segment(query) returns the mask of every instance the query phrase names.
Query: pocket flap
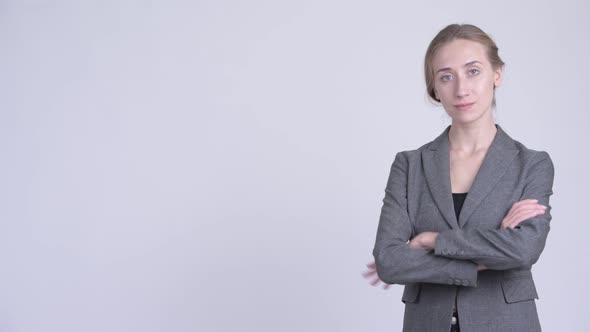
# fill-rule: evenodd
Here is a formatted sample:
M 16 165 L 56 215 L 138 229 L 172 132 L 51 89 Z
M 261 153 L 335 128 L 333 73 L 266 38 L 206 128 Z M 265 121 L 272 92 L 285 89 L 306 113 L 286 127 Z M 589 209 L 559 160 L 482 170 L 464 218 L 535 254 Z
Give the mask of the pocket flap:
M 419 283 L 411 283 L 413 284 L 409 284 L 405 285 L 402 297 L 402 302 L 406 303 L 408 302 L 412 303 L 417 301 L 419 293 L 421 288 L 421 284 Z
M 518 278 L 511 278 L 502 280 L 501 284 L 504 296 L 507 303 L 513 303 L 527 300 L 538 299 L 538 296 L 534 282 L 532 277 L 522 277 Z

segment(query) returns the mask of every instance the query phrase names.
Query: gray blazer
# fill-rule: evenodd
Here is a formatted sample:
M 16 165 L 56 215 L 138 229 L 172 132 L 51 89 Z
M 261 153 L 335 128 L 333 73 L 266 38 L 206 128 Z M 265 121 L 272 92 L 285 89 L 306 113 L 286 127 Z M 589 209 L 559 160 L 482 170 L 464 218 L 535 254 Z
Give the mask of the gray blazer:
M 504 331 L 541 331 L 535 301 L 538 297 L 530 268 L 538 259 L 544 247 L 550 227 L 551 211 L 549 200 L 553 192 L 554 167 L 548 152 L 528 149 L 521 143 L 512 139 L 497 123 L 497 132 L 465 200 L 458 221 L 455 214 L 450 181 L 448 127 L 434 140 L 415 150 L 398 152 L 393 162 L 386 187 L 373 253 L 379 278 L 385 282 L 405 285 L 402 300 L 405 304 L 403 331 L 449 332 L 453 308 L 456 298 L 461 332 Z M 547 207 L 545 214 L 528 219 L 515 228 L 501 229 L 501 222 L 515 202 L 532 197 Z M 406 244 L 414 235 L 427 231 L 439 232 L 434 251 L 410 249 Z M 477 271 L 477 263 L 486 265 L 490 270 Z

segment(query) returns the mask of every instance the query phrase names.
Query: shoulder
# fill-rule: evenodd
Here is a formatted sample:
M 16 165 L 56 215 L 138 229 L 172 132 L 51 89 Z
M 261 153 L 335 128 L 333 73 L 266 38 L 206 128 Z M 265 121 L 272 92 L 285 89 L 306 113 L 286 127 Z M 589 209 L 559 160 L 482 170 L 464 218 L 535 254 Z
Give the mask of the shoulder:
M 542 150 L 538 150 L 529 148 L 521 142 L 517 140 L 513 140 L 515 147 L 518 151 L 519 160 L 530 168 L 538 167 L 540 165 L 544 165 L 547 167 L 553 168 L 553 162 L 551 157 L 548 151 Z
M 414 161 L 422 159 L 421 158 L 421 154 L 423 150 L 428 149 L 428 146 L 433 142 L 429 142 L 417 148 L 413 149 L 403 150 L 399 151 L 395 154 L 394 163 L 405 163 L 405 164 L 414 162 Z
M 515 146 L 519 152 L 516 159 L 520 164 L 518 167 L 522 173 L 520 173 L 525 186 L 523 190 L 531 196 L 531 193 L 540 193 L 543 195 L 549 195 L 553 194 L 553 186 L 555 173 L 554 164 L 548 151 L 527 148 L 525 145 L 518 141 L 514 141 Z
M 518 152 L 514 161 L 520 164 L 516 167 L 521 170 L 526 183 L 535 186 L 542 185 L 540 186 L 551 188 L 553 184 L 554 174 L 554 164 L 548 151 L 529 148 L 520 141 L 510 138 L 511 142 L 512 142 L 511 147 L 517 150 Z
M 427 150 L 435 150 L 444 143 L 444 140 L 447 140 L 448 131 L 451 126 L 447 126 L 438 136 L 427 142 L 415 148 L 402 150 L 396 153 L 395 157 L 395 161 L 400 162 L 411 163 L 420 161 L 422 157 L 422 153 Z
M 441 142 L 441 140 L 446 138 L 446 132 L 448 131 L 448 127 L 444 132 L 437 137 L 415 148 L 402 150 L 396 153 L 396 158 L 403 158 L 409 160 L 416 159 L 414 158 L 419 158 L 424 150 L 432 150 L 436 149 Z

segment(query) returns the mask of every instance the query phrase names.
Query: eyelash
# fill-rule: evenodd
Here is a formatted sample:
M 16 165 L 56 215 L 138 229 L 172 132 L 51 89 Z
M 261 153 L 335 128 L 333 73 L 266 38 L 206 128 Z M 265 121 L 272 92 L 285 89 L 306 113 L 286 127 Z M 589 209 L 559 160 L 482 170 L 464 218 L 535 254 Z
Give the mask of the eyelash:
M 452 76 L 447 74 L 442 76 L 441 75 L 440 80 L 443 82 L 447 82 L 450 81 L 445 79 L 445 78 L 450 77 Z M 478 75 L 480 73 L 479 69 L 473 68 L 467 71 L 470 72 L 475 71 L 478 72 L 471 75 Z

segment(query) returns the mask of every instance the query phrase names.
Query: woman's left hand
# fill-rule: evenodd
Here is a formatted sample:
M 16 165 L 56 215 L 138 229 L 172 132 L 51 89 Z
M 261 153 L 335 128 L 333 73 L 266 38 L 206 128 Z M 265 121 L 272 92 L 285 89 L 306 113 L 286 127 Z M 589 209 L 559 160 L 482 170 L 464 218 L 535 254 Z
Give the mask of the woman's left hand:
M 413 238 L 411 240 L 408 244 L 409 248 L 416 249 L 433 250 L 435 246 L 437 235 L 438 237 L 438 232 L 422 232 L 417 235 Z

